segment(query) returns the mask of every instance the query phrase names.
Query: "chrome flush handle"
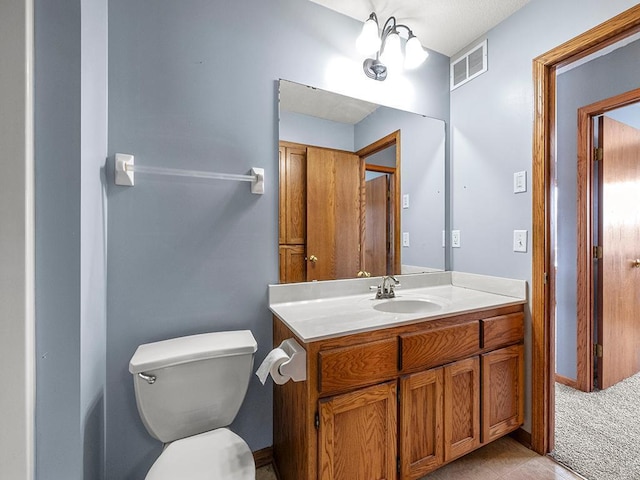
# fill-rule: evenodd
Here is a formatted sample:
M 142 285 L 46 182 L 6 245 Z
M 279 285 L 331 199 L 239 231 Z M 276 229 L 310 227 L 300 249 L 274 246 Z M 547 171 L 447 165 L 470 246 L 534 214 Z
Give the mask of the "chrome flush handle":
M 156 376 L 152 375 L 148 375 L 144 373 L 138 373 L 138 376 L 144 380 L 149 384 L 154 384 L 156 380 Z

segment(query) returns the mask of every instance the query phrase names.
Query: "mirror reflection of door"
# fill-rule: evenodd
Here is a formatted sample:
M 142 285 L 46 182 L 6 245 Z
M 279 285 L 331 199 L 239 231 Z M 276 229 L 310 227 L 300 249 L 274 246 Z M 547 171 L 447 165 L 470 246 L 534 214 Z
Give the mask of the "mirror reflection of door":
M 365 185 L 366 198 L 365 203 L 365 257 L 363 269 L 371 275 L 376 276 L 386 275 L 389 269 L 389 221 L 390 217 L 389 213 L 389 177 L 386 173 L 371 172 L 367 169 L 367 179 Z
M 362 195 L 360 183 L 361 173 L 361 160 L 356 154 L 326 148 L 307 147 L 307 190 L 306 221 L 307 229 L 306 236 L 307 254 L 306 277 L 307 281 L 355 278 L 360 270 Z
M 346 151 L 281 141 L 279 151 L 279 212 L 280 283 L 353 278 L 360 276 L 374 276 L 400 273 L 398 235 L 396 231 L 399 226 L 399 150 L 396 146 L 400 134 L 399 130 L 354 153 Z M 367 181 L 366 172 L 375 172 L 380 180 Z
M 365 162 L 365 205 L 364 258 L 363 271 L 373 276 L 390 275 L 400 273 L 395 261 L 396 255 L 395 243 L 397 240 L 395 232 L 395 205 L 397 201 L 395 176 L 396 172 L 397 152 L 395 142 L 364 158 Z

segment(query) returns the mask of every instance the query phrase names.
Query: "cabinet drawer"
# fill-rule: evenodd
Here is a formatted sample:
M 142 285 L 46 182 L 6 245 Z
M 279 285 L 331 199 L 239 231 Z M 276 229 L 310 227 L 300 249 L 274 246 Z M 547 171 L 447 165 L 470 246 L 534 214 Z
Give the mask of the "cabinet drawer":
M 481 320 L 482 340 L 482 349 L 492 349 L 522 341 L 524 337 L 524 314 L 521 312 L 511 314 L 498 316 Z
M 371 384 L 394 377 L 398 374 L 398 347 L 397 336 L 393 338 L 357 345 L 327 350 L 319 352 L 319 392 L 324 393 L 351 389 L 355 387 Z
M 401 350 L 402 370 L 409 371 L 420 368 L 428 368 L 444 364 L 476 354 L 480 347 L 479 323 L 475 321 L 463 324 L 445 327 L 424 332 L 417 332 L 400 336 L 401 342 Z

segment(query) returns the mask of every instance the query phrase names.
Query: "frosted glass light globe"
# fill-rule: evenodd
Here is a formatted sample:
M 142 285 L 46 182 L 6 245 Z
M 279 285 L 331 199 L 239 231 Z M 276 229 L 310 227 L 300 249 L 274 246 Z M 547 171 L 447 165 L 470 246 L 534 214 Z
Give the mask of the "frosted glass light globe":
M 380 47 L 381 41 L 378 34 L 378 24 L 374 19 L 370 18 L 364 24 L 361 33 L 356 41 L 356 47 L 361 54 L 366 55 L 371 55 L 378 51 Z

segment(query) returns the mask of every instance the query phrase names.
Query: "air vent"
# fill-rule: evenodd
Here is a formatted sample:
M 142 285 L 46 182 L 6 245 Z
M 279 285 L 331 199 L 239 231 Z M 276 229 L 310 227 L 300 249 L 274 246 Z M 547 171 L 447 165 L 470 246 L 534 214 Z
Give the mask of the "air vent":
M 484 40 L 483 42 L 473 47 L 466 52 L 451 63 L 450 82 L 450 89 L 453 90 L 466 83 L 478 76 L 487 71 L 487 40 Z

